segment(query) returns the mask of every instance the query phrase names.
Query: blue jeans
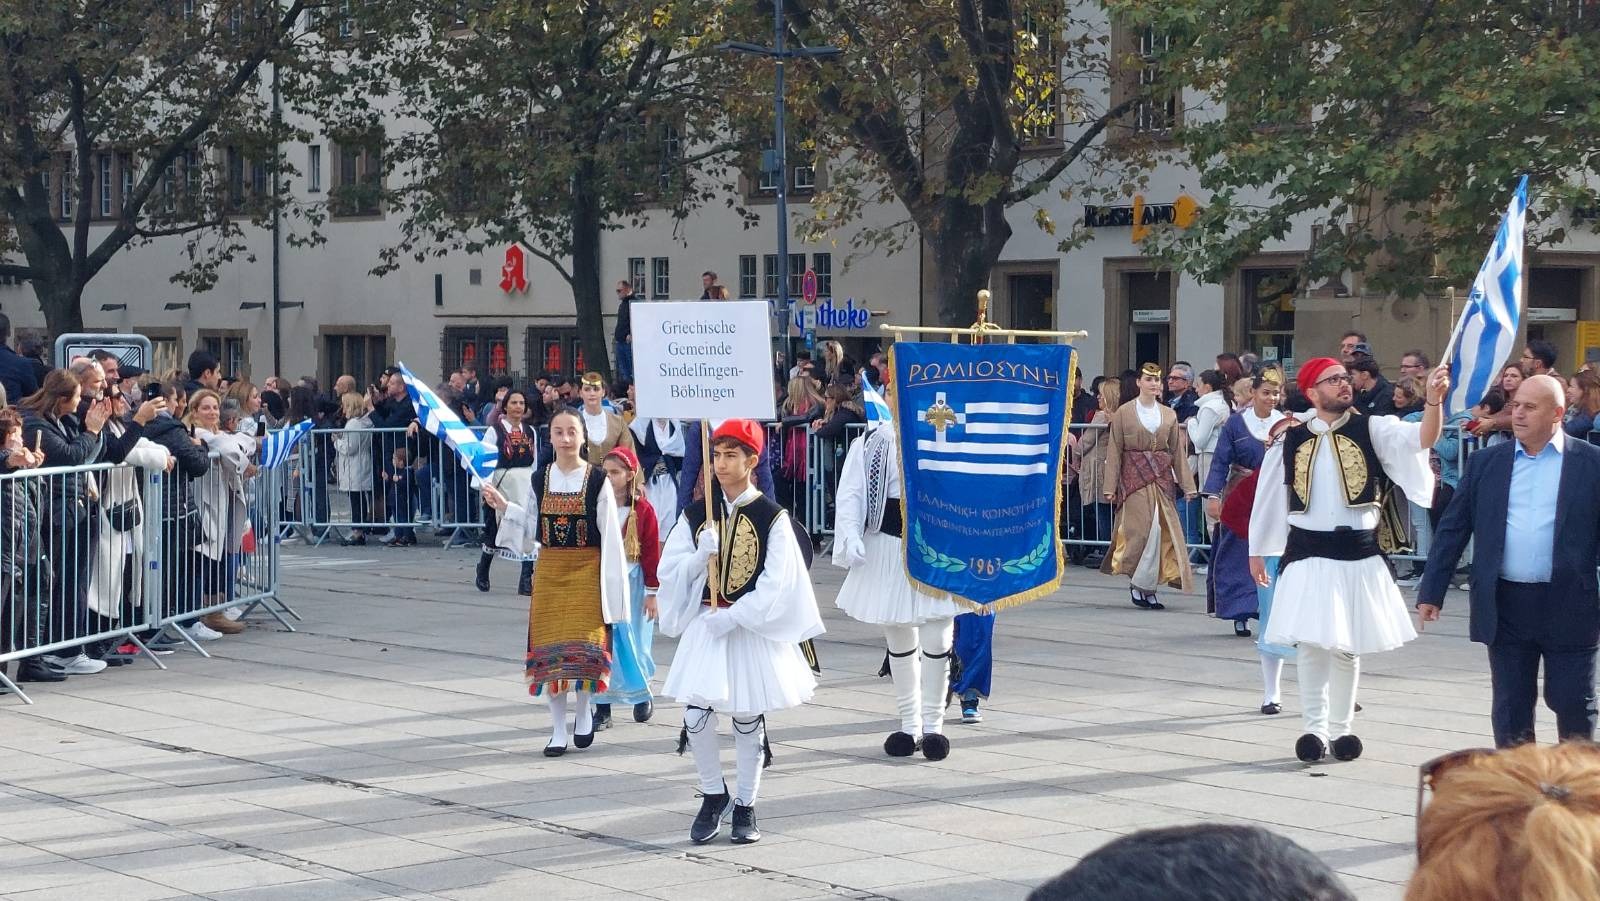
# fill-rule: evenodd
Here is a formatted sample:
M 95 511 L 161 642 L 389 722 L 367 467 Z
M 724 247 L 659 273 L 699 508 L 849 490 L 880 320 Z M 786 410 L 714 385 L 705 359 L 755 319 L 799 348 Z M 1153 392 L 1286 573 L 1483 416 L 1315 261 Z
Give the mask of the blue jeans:
M 632 380 L 634 373 L 632 347 L 630 342 L 620 341 L 614 341 L 614 368 L 617 379 L 623 379 Z
M 1209 559 L 1209 540 L 1204 533 L 1203 500 L 1198 497 L 1192 501 L 1180 496 L 1176 502 L 1178 515 L 1183 526 L 1185 540 L 1190 549 L 1190 562 L 1198 564 L 1206 563 Z

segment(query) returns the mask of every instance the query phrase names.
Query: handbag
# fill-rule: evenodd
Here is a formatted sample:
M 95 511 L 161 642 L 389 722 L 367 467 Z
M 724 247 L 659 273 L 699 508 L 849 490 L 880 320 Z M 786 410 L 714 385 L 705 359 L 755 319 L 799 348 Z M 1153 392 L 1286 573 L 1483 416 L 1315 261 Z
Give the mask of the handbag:
M 126 533 L 137 529 L 142 523 L 142 503 L 138 500 L 131 500 L 108 506 L 106 510 L 107 519 L 114 531 Z

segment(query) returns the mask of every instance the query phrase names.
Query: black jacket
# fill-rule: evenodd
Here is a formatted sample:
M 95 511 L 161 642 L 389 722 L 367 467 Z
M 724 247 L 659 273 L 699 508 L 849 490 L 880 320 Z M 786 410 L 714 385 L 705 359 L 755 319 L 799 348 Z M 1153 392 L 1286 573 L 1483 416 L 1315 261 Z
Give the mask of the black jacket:
M 1396 411 L 1393 400 L 1394 385 L 1380 374 L 1375 384 L 1371 389 L 1359 392 L 1355 400 L 1356 407 L 1364 414 L 1369 416 L 1386 415 L 1395 415 Z
M 163 512 L 166 520 L 170 521 L 186 515 L 193 509 L 190 481 L 206 476 L 211 464 L 206 446 L 191 443 L 189 430 L 177 419 L 165 413 L 154 418 L 143 430 L 143 437 L 165 448 L 175 459 L 174 470 L 163 475 Z
M 1536 633 L 1528 637 L 1558 645 L 1593 648 L 1600 640 L 1600 587 L 1596 584 L 1600 553 L 1600 448 L 1569 438 L 1565 441 L 1555 515 L 1551 580 L 1540 611 L 1509 610 L 1499 603 L 1498 586 L 1503 556 L 1508 502 L 1515 451 L 1521 445 L 1513 439 L 1474 453 L 1434 533 L 1433 542 L 1416 601 L 1442 607 L 1452 573 L 1469 539 L 1475 542 L 1470 577 L 1471 641 L 1493 644 L 1501 619 L 1527 627 Z
M 44 467 L 81 466 L 98 462 L 104 446 L 100 436 L 83 430 L 75 417 L 42 417 L 30 412 L 24 416 L 23 431 L 24 444 L 30 448 L 38 441 L 45 458 Z M 83 473 L 74 473 L 49 479 L 48 499 L 45 504 L 48 517 L 55 521 L 66 521 L 89 516 L 88 500 Z
M 24 357 L 0 343 L 0 384 L 4 387 L 8 404 L 14 405 L 38 390 L 39 385 L 32 361 Z

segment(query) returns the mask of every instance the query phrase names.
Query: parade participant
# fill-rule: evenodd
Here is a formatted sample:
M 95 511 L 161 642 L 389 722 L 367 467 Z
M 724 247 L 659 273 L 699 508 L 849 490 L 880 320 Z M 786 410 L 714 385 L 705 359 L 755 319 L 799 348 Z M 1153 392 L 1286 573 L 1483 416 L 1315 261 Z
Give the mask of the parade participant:
M 582 378 L 579 389 L 581 404 L 579 410 L 584 422 L 587 438 L 584 454 L 589 463 L 597 467 L 602 466 L 605 455 L 612 449 L 619 446 L 634 448 L 633 435 L 623 418 L 619 414 L 605 408 L 603 404 L 606 398 L 606 387 L 602 376 L 596 372 L 588 372 Z
M 632 704 L 635 722 L 647 722 L 654 713 L 650 679 L 655 672 L 652 650 L 656 618 L 657 573 L 661 547 L 656 513 L 644 494 L 640 463 L 631 449 L 618 447 L 605 457 L 604 470 L 615 499 L 622 528 L 623 547 L 627 559 L 630 607 L 628 623 L 612 628 L 613 643 L 619 660 L 626 655 L 640 671 L 634 685 L 625 690 L 614 688 L 596 696 L 595 728 L 610 728 L 612 703 Z
M 717 712 L 732 718 L 737 766 L 736 794 L 731 797 L 733 808 L 732 842 L 744 845 L 761 839 L 753 816 L 762 767 L 771 759 L 764 714 L 797 706 L 810 700 L 817 682 L 798 643 L 824 632 L 803 556 L 787 513 L 750 482 L 766 439 L 762 425 L 748 420 L 727 420 L 712 435 L 715 523 L 708 524 L 705 503 L 686 509 L 670 533 L 662 556 L 658 602 L 662 632 L 681 637 L 663 693 L 687 705 L 678 750 L 692 749 L 704 799 L 691 829 L 691 841 L 704 844 L 717 836 L 731 800 L 719 759 Z M 709 591 L 708 563 L 716 559 L 716 596 Z
M 1231 490 L 1260 466 L 1271 427 L 1285 416 L 1276 408 L 1281 396 L 1281 375 L 1275 370 L 1269 370 L 1252 380 L 1251 405 L 1231 415 L 1221 429 L 1204 483 L 1205 514 L 1214 521 L 1220 518 L 1223 502 Z M 1251 637 L 1248 621 L 1258 616 L 1257 587 L 1250 575 L 1248 560 L 1248 535 L 1238 535 L 1220 524 L 1214 531 L 1212 564 L 1207 577 L 1208 612 L 1220 618 L 1233 621 L 1236 636 Z
M 1156 587 L 1162 583 L 1188 592 L 1193 582 L 1183 530 L 1174 499 L 1179 488 L 1188 500 L 1196 497 L 1194 478 L 1186 463 L 1186 442 L 1172 408 L 1161 403 L 1162 369 L 1153 363 L 1145 363 L 1138 376 L 1138 396 L 1122 404 L 1110 420 L 1109 441 L 1104 470 L 1104 497 L 1119 508 L 1109 551 L 1101 569 L 1105 574 L 1129 576 L 1132 604 L 1145 609 L 1165 609 L 1156 596 Z
M 520 389 L 512 388 L 503 393 L 496 408 L 500 415 L 484 433 L 482 439 L 485 445 L 498 450 L 498 460 L 489 482 L 514 503 L 523 504 L 531 492 L 533 475 L 538 465 L 539 435 L 527 419 L 530 407 L 528 395 Z M 482 592 L 490 591 L 489 571 L 494 557 L 499 554 L 518 560 L 521 567 L 518 588 L 518 595 L 531 594 L 533 561 L 502 546 L 498 542 L 499 521 L 494 509 L 486 506 L 484 510 L 484 537 L 475 575 L 475 587 Z
M 679 511 L 678 494 L 678 478 L 684 463 L 685 450 L 684 425 L 677 420 L 637 417 L 629 424 L 634 437 L 644 484 L 644 494 L 657 514 L 659 534 L 663 536 L 669 531 Z
M 483 501 L 499 514 L 498 542 L 517 553 L 530 554 L 538 547 L 540 559 L 531 590 L 525 676 L 531 696 L 547 698 L 552 718 L 552 736 L 543 753 L 548 757 L 562 756 L 568 749 L 568 692 L 575 693 L 576 711 L 571 740 L 579 749 L 591 746 L 594 736 L 590 696 L 609 687 L 612 674 L 611 624 L 626 623 L 629 616 L 625 560 L 616 504 L 601 470 L 588 464 L 580 455 L 585 439 L 582 415 L 565 409 L 553 415 L 550 424 L 554 460 L 539 467 L 534 476 L 527 506 L 511 503 L 501 491 L 487 483 L 482 490 Z
M 1257 585 L 1272 586 L 1263 557 L 1281 555 L 1272 615 L 1264 630 L 1267 642 L 1296 646 L 1304 731 L 1296 744 L 1296 757 L 1307 763 L 1323 759 L 1331 750 L 1336 760 L 1356 760 L 1364 746 L 1352 730 L 1361 655 L 1395 649 L 1416 636 L 1405 604 L 1382 556 L 1403 530 L 1393 491 L 1416 497 L 1431 496 L 1433 476 L 1426 453 L 1440 434 L 1442 402 L 1449 385 L 1448 370 L 1436 370 L 1429 381 L 1424 421 L 1412 424 L 1390 416 L 1364 417 L 1352 411 L 1353 392 L 1348 371 L 1335 359 L 1318 357 L 1301 365 L 1297 384 L 1312 406 L 1270 446 L 1263 460 L 1250 520 L 1250 567 Z
M 849 570 L 835 600 L 838 607 L 859 622 L 882 627 L 887 641 L 889 669 L 894 682 L 900 727 L 883 742 L 886 755 L 906 758 L 920 750 L 929 761 L 948 757 L 949 741 L 942 733 L 954 619 L 960 608 L 946 596 L 925 594 L 912 583 L 905 572 L 901 475 L 897 440 L 893 423 L 881 422 L 852 442 L 841 471 L 836 502 L 833 563 Z

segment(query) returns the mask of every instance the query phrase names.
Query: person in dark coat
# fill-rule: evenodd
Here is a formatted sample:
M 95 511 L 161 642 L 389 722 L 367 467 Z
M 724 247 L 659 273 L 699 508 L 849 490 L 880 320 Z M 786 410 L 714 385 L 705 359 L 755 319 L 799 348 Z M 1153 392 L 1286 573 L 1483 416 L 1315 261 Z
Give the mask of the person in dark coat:
M 8 344 L 11 327 L 9 318 L 0 312 L 0 386 L 4 387 L 6 401 L 13 405 L 36 392 L 39 387 L 38 378 L 32 361 L 11 350 Z
M 206 476 L 212 465 L 205 443 L 194 436 L 181 420 L 187 411 L 187 392 L 178 384 L 151 383 L 145 387 L 146 397 L 164 399 L 167 406 L 144 427 L 144 437 L 168 450 L 175 462 L 173 469 L 162 477 L 162 508 L 161 553 L 163 581 L 162 610 L 180 614 L 198 609 L 199 594 L 193 577 L 199 570 L 195 550 L 202 537 L 200 514 L 193 497 L 193 481 Z
M 1600 643 L 1600 585 L 1596 585 L 1600 551 L 1600 449 L 1564 434 L 1565 391 L 1558 380 L 1541 374 L 1524 380 L 1510 406 L 1515 440 L 1492 445 L 1469 456 L 1467 470 L 1438 525 L 1417 597 L 1418 617 L 1423 624 L 1439 619 L 1452 573 L 1469 540 L 1475 545 L 1470 573 L 1470 638 L 1487 645 L 1493 694 L 1491 714 L 1496 745 L 1502 748 L 1533 741 L 1539 665 L 1545 665 L 1544 699 L 1556 715 L 1559 738 L 1593 741 L 1597 719 L 1595 684 L 1596 650 Z

